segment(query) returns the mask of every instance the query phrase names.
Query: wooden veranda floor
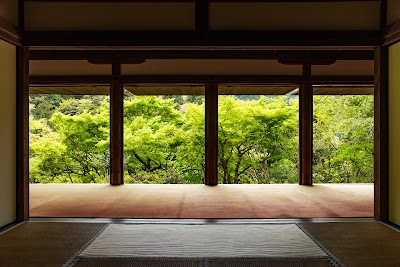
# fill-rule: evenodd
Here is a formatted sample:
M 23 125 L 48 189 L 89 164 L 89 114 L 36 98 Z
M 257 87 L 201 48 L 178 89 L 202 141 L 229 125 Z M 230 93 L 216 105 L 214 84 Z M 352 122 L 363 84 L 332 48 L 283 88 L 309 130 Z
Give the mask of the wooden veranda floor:
M 93 184 L 31 184 L 30 189 L 30 217 L 63 217 L 96 218 L 329 218 L 352 217 L 373 217 L 373 184 L 325 184 L 310 186 L 288 185 L 220 185 L 212 187 L 203 185 L 128 185 L 116 186 Z

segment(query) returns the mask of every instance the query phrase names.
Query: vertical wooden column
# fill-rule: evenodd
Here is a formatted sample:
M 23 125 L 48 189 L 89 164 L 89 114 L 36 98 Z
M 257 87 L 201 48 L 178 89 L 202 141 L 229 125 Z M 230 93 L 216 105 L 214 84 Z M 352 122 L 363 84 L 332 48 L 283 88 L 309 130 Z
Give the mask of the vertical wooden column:
M 120 185 L 124 183 L 123 178 L 123 99 L 123 85 L 120 81 L 119 77 L 121 73 L 121 64 L 117 63 L 113 63 L 112 68 L 112 72 L 114 79 L 111 85 L 110 92 L 110 167 L 111 171 L 110 182 L 111 185 Z
M 304 81 L 300 88 L 300 93 L 299 97 L 300 103 L 299 107 L 300 111 L 299 113 L 300 119 L 299 139 L 300 153 L 300 174 L 299 185 L 312 185 L 312 157 L 313 153 L 312 149 L 313 131 L 313 87 L 310 81 L 311 77 L 311 64 L 303 64 L 303 77 Z
M 195 3 L 195 30 L 198 32 L 204 32 L 208 30 L 209 28 L 209 0 L 196 0 Z
M 205 185 L 218 185 L 218 84 L 214 83 L 210 83 L 205 85 Z
M 18 222 L 28 220 L 29 218 L 29 49 L 25 47 L 17 47 L 17 92 L 16 96 L 17 106 L 17 130 L 16 150 L 17 154 L 16 165 L 16 197 L 17 195 L 16 204 L 16 218 Z
M 388 128 L 389 127 L 388 122 L 388 47 L 377 47 L 375 51 L 374 90 L 374 199 L 374 215 L 375 219 L 386 222 L 389 220 L 389 174 L 388 176 L 389 164 L 388 154 L 389 146 L 388 141 L 389 137 Z
M 25 2 L 24 0 L 18 0 L 18 28 L 19 28 L 21 32 L 23 32 L 25 28 L 25 10 L 24 6 Z

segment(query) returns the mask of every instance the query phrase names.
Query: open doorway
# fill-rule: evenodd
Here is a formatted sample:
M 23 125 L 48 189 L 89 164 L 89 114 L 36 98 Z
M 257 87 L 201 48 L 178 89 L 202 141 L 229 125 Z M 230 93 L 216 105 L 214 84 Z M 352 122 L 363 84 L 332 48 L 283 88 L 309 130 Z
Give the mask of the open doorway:
M 124 90 L 124 184 L 204 184 L 205 154 L 205 123 L 204 86 L 194 85 L 160 85 L 152 86 L 148 84 L 144 86 L 125 85 Z
M 228 86 L 219 86 L 218 121 L 218 154 L 219 184 L 297 184 L 299 179 L 299 111 L 298 86 L 264 86 L 260 85 L 240 86 Z
M 117 187 L 109 185 L 110 180 L 110 109 L 109 88 L 102 86 L 69 86 L 31 87 L 31 98 L 30 134 L 31 142 L 31 217 L 174 218 L 296 218 L 333 217 L 372 217 L 372 196 L 371 171 L 373 120 L 373 101 L 371 87 L 341 87 L 346 93 L 344 97 L 340 87 L 314 86 L 314 168 L 314 187 L 299 186 L 299 85 L 264 85 L 256 84 L 238 85 L 222 84 L 218 86 L 218 169 L 220 185 L 214 187 L 204 186 L 205 169 L 205 128 L 209 122 L 205 118 L 206 111 L 204 85 L 147 85 L 125 84 L 124 89 L 124 185 Z M 364 169 L 358 170 L 348 161 L 354 157 L 361 157 Z M 320 173 L 327 167 L 331 176 Z M 352 173 L 346 178 L 342 170 Z M 363 94 L 353 92 L 364 88 Z M 341 177 L 337 181 L 331 177 Z

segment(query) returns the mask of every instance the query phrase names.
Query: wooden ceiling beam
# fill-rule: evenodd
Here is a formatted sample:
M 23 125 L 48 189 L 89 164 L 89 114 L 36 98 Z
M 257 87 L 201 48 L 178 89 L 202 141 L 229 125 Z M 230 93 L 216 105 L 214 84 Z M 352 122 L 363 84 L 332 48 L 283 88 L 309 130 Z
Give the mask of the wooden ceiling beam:
M 400 41 L 400 20 L 397 20 L 397 21 L 388 26 L 385 31 L 384 36 L 384 45 L 390 45 L 399 41 Z
M 172 46 L 182 47 L 183 46 L 217 46 L 276 47 L 288 46 L 295 47 L 322 47 L 326 46 L 333 47 L 347 47 L 351 46 L 372 48 L 381 44 L 381 32 L 378 30 L 335 30 L 331 31 L 313 30 L 217 30 L 202 32 L 179 30 L 134 30 L 132 31 L 25 31 L 25 37 L 26 45 L 33 47 L 36 46 L 108 46 L 155 46 L 159 47 Z
M 278 62 L 282 64 L 289 65 L 316 65 L 331 65 L 335 63 L 336 59 L 332 57 L 325 57 L 313 56 L 315 57 L 307 56 L 298 56 L 296 57 L 283 57 L 278 59 Z
M 209 0 L 196 0 L 195 3 L 195 30 L 198 32 L 205 32 L 209 30 Z
M 11 23 L 11 22 L 4 18 L 0 16 L 0 39 L 2 39 L 12 44 L 17 46 L 21 46 L 21 35 L 22 35 L 18 27 L 17 27 Z
M 212 0 L 209 2 L 280 2 L 278 3 L 287 2 L 292 2 L 296 3 L 307 2 L 378 2 L 381 0 Z M 101 2 L 117 3 L 119 2 L 123 3 L 132 2 L 157 3 L 161 2 L 165 3 L 188 2 L 194 2 L 197 0 L 68 0 L 68 2 L 82 2 L 80 3 Z M 66 0 L 22 0 L 25 2 L 66 2 Z
M 303 75 L 123 75 L 116 77 L 112 75 L 82 75 L 80 76 L 30 76 L 30 84 L 33 85 L 58 84 L 106 84 L 114 81 L 117 79 L 122 83 L 126 84 L 143 83 L 157 83 L 155 84 L 169 83 L 180 84 L 178 83 L 191 84 L 201 84 L 213 82 L 224 84 L 239 84 L 243 85 L 252 83 L 253 84 L 257 83 L 261 84 L 278 85 L 282 86 L 299 85 L 303 83 Z M 357 84 L 366 85 L 373 84 L 374 80 L 374 76 L 312 76 L 310 82 L 316 85 L 324 84 L 357 85 Z
M 372 75 L 370 76 L 311 76 L 311 83 L 314 85 L 322 85 L 337 84 L 346 85 L 350 84 L 354 85 L 356 84 L 360 84 L 364 85 L 369 84 L 373 85 L 374 81 L 374 76 Z
M 269 60 L 274 60 L 296 58 L 310 58 L 344 60 L 374 60 L 374 50 L 330 50 L 306 51 L 302 50 L 292 51 L 264 50 L 157 50 L 146 50 L 126 51 L 116 50 L 112 51 L 108 50 L 94 51 L 72 50 L 30 50 L 30 60 L 90 60 L 101 59 L 116 60 L 122 62 L 136 59 L 236 59 Z
M 380 29 L 383 34 L 387 26 L 387 11 L 388 1 L 386 0 L 381 0 L 380 11 Z

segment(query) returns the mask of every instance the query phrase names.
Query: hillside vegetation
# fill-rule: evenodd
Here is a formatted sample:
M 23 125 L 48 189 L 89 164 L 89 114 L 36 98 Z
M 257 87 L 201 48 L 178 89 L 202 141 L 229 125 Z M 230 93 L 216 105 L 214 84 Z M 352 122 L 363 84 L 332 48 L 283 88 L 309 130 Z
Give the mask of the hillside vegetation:
M 204 98 L 200 96 L 135 96 L 125 91 L 124 114 L 124 172 L 125 183 L 203 183 L 204 171 L 204 137 L 205 125 Z M 232 184 L 245 183 L 298 183 L 299 143 L 298 139 L 299 125 L 299 105 L 297 97 L 280 96 L 276 97 L 232 96 L 219 96 L 218 149 L 219 182 Z M 30 124 L 30 183 L 109 183 L 109 142 L 109 96 L 85 96 L 31 95 Z M 314 135 L 313 176 L 315 183 L 369 183 L 373 181 L 373 96 L 314 96 Z

